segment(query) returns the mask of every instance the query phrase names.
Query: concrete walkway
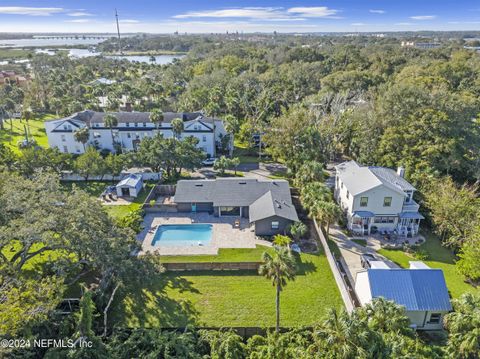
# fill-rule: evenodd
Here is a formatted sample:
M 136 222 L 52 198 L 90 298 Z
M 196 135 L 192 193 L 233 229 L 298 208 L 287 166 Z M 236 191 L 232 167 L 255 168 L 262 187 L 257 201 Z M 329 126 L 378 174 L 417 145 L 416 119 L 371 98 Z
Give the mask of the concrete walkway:
M 351 283 L 355 283 L 355 277 L 358 272 L 364 270 L 364 269 L 361 265 L 360 255 L 368 253 L 372 254 L 381 259 L 391 268 L 398 268 L 399 266 L 376 252 L 377 246 L 368 243 L 366 248 L 363 246 L 354 242 L 346 235 L 341 230 L 339 226 L 331 226 L 329 233 L 330 239 L 336 243 L 346 264 L 346 268 L 345 269 Z

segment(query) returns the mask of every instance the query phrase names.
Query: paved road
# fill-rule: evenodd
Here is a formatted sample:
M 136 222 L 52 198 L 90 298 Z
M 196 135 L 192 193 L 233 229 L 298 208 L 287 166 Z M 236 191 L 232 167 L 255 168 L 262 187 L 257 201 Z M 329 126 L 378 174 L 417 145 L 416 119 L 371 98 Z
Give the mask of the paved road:
M 278 172 L 283 172 L 287 170 L 286 166 L 276 163 L 242 163 L 237 167 L 237 171 L 243 172 L 245 177 L 249 178 L 266 179 Z M 215 178 L 216 173 L 213 169 L 213 165 L 208 167 L 203 167 L 199 169 L 192 173 L 192 176 L 196 178 Z

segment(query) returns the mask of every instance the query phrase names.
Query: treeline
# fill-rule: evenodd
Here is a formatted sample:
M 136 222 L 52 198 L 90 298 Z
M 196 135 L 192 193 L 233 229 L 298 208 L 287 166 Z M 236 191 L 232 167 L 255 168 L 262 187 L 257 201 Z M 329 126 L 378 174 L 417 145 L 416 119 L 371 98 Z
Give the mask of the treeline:
M 92 346 L 80 348 L 40 348 L 3 350 L 4 355 L 11 358 L 86 358 L 90 359 L 171 358 L 254 359 L 341 358 L 345 359 L 370 358 L 477 358 L 479 345 L 471 331 L 478 330 L 478 324 L 470 322 L 468 317 L 473 315 L 478 317 L 480 298 L 467 295 L 455 302 L 456 312 L 448 315 L 446 319 L 449 335 L 440 339 L 444 346 L 428 345 L 425 340 L 429 335 L 420 336 L 411 329 L 403 308 L 383 299 L 376 299 L 372 303 L 349 314 L 344 311 L 332 310 L 311 329 L 297 328 L 281 333 L 269 332 L 265 335 L 255 335 L 247 339 L 242 338 L 232 330 L 197 330 L 192 326 L 179 331 L 141 328 L 128 330 L 122 329 L 115 330 L 108 337 L 96 335 L 95 305 L 90 292 L 86 292 L 82 298 L 78 315 L 65 318 L 60 326 L 47 329 L 47 323 L 39 323 L 35 329 L 38 335 L 73 341 L 79 337 Z

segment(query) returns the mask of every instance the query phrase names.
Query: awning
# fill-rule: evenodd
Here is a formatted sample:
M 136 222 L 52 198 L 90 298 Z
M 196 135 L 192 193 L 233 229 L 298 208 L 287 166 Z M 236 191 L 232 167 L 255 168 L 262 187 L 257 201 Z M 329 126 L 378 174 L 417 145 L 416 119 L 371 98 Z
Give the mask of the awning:
M 418 212 L 403 212 L 399 214 L 400 219 L 424 219 L 425 217 Z
M 371 218 L 375 217 L 375 214 L 369 211 L 355 211 L 353 214 L 353 216 L 357 217 L 366 218 Z

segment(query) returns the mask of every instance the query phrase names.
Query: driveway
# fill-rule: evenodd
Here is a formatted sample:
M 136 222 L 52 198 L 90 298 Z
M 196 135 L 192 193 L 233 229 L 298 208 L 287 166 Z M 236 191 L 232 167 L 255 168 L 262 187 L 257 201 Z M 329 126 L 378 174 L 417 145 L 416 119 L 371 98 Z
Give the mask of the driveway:
M 373 246 L 369 246 L 365 247 L 354 242 L 350 238 L 344 234 L 338 226 L 332 226 L 329 232 L 329 236 L 331 240 L 335 241 L 339 249 L 344 260 L 345 269 L 351 283 L 354 285 L 356 274 L 365 269 L 361 266 L 360 255 L 362 254 L 369 253 L 384 261 L 390 268 L 400 268 L 395 263 L 380 255 L 376 251 Z

